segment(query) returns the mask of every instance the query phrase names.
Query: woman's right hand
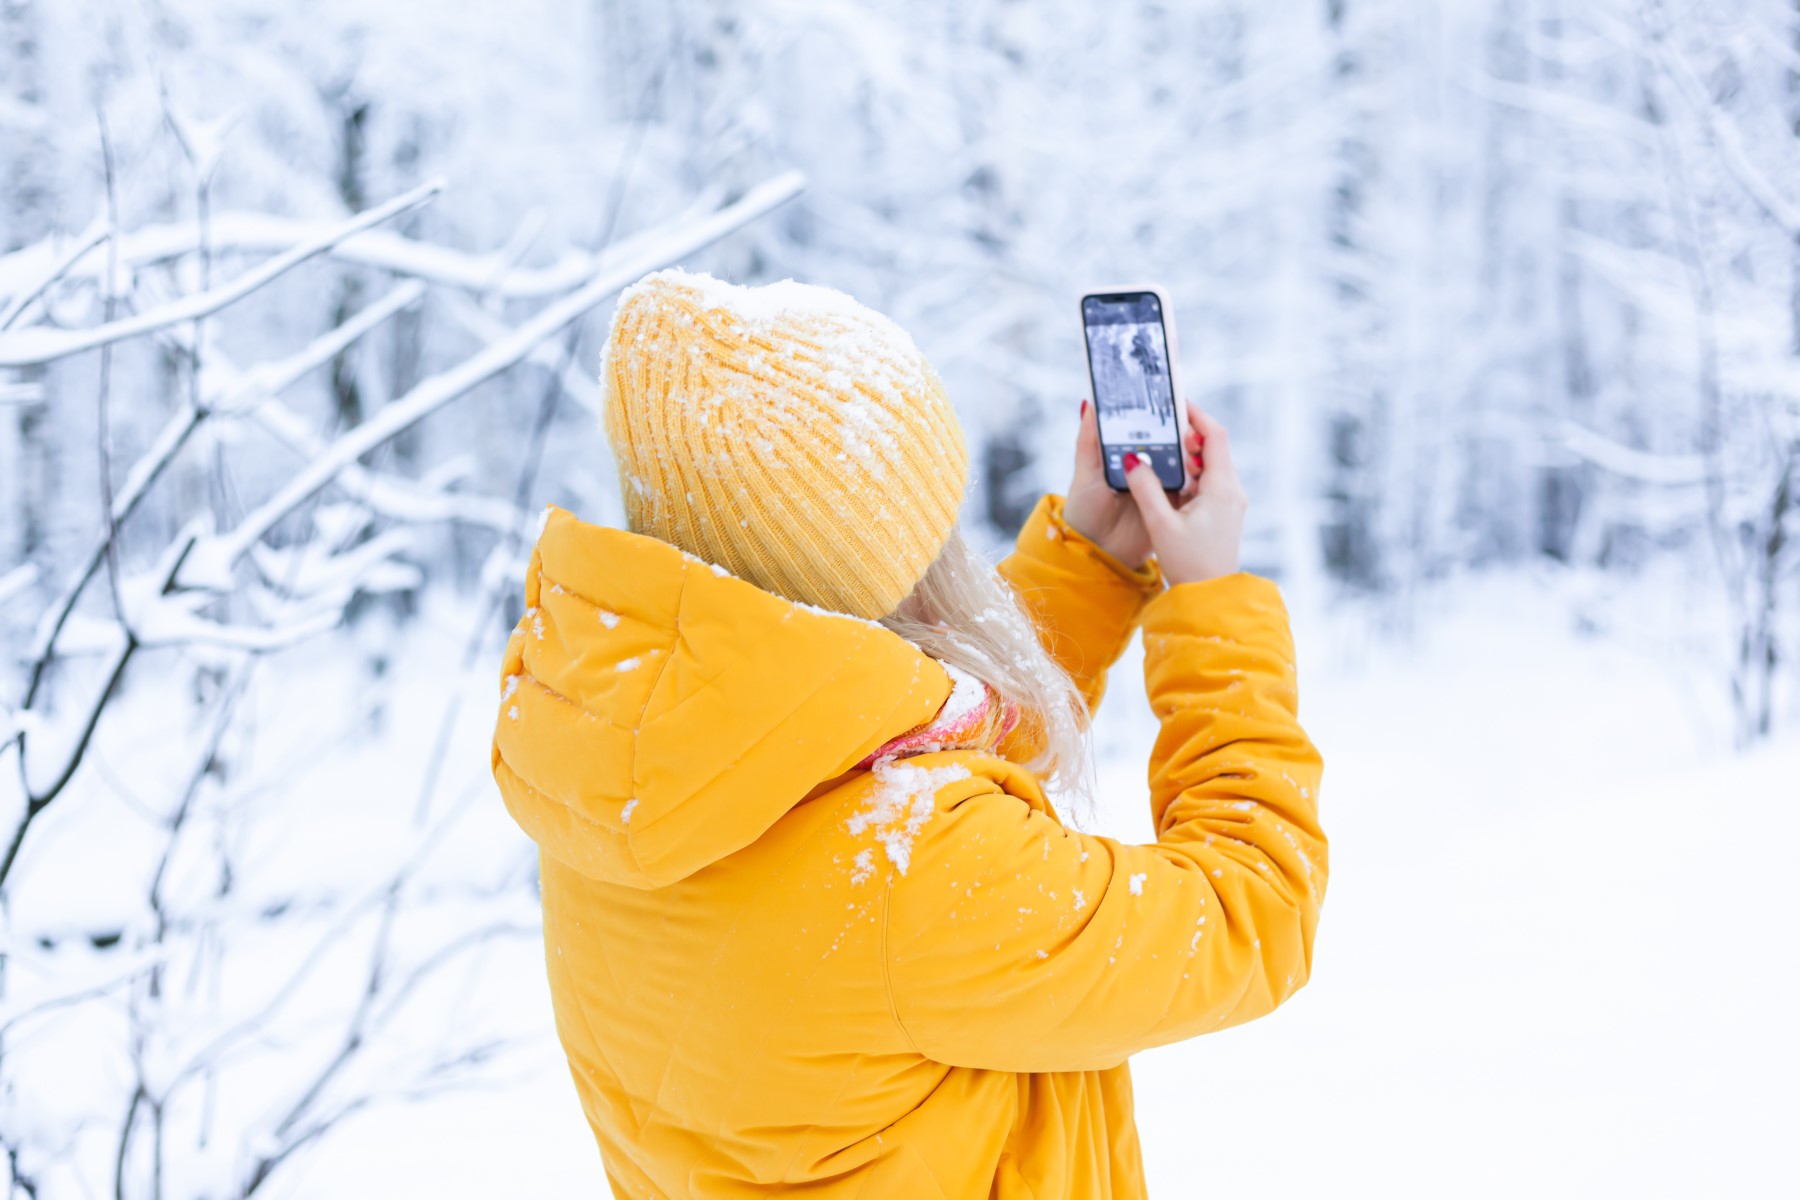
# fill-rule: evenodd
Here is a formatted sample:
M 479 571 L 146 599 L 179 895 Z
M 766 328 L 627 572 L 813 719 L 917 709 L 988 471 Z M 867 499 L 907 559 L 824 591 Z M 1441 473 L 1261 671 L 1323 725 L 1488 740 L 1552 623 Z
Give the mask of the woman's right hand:
M 1187 407 L 1190 429 L 1200 443 L 1189 464 L 1195 476 L 1192 495 L 1178 507 L 1171 502 L 1149 460 L 1133 453 L 1124 462 L 1127 483 L 1164 576 L 1171 585 L 1215 579 L 1238 571 L 1243 527 L 1248 500 L 1236 473 L 1225 428 L 1190 403 Z

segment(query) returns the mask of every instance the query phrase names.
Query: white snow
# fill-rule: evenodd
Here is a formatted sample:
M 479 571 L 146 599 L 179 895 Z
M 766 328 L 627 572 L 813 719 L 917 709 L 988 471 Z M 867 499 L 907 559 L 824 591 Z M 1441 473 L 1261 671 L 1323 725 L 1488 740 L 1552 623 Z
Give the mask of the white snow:
M 1316 623 L 1300 630 L 1302 710 L 1327 762 L 1320 796 L 1334 867 L 1309 985 L 1270 1019 L 1136 1056 L 1132 1065 L 1151 1194 L 1185 1195 L 1197 1181 L 1221 1196 L 1763 1195 L 1787 1170 L 1786 1136 L 1799 1114 L 1790 1084 L 1800 1063 L 1800 1032 L 1787 1010 L 1800 978 L 1787 859 L 1800 829 L 1793 779 L 1800 778 L 1800 728 L 1748 758 L 1732 756 L 1721 708 L 1699 710 L 1686 671 L 1672 670 L 1667 642 L 1643 648 L 1571 635 L 1563 601 L 1514 580 L 1487 580 L 1488 596 L 1460 590 L 1435 602 L 1457 608 L 1412 647 L 1387 644 L 1363 661 L 1341 625 Z M 1109 834 L 1149 837 L 1141 766 L 1122 727 L 1143 720 L 1135 654 L 1119 665 L 1100 721 L 1121 740 L 1100 768 Z M 1195 1078 L 1232 1102 L 1207 1108 L 1207 1142 L 1234 1149 L 1196 1161 L 1192 1140 Z M 1288 1162 L 1277 1177 L 1259 1164 Z
M 633 814 L 639 803 L 638 798 L 630 798 L 621 808 L 620 818 L 623 824 L 629 824 Z
M 1145 882 L 1147 878 L 1147 873 L 1134 873 L 1129 876 L 1129 890 L 1132 895 L 1142 895 Z
M 794 608 L 819 616 L 858 622 L 872 628 L 880 630 L 885 633 L 890 632 L 877 621 L 799 601 L 789 601 Z
M 859 307 L 853 298 L 838 290 L 818 285 L 798 283 L 791 278 L 755 287 L 734 284 L 703 272 L 691 272 L 672 267 L 640 281 L 620 294 L 620 305 L 625 305 L 641 291 L 670 281 L 694 289 L 703 310 L 715 309 L 728 311 L 747 326 L 762 327 L 799 316 L 836 316 L 841 319 L 857 320 Z
M 939 726 L 952 726 L 966 718 L 985 704 L 987 699 L 986 687 L 977 678 L 953 664 L 942 662 L 942 666 L 952 682 L 952 690 L 932 723 Z
M 853 859 L 853 869 L 851 875 L 851 884 L 862 884 L 872 877 L 876 869 L 872 850 L 865 848 L 857 853 Z
M 903 876 L 909 870 L 913 841 L 935 810 L 935 796 L 939 789 L 959 780 L 969 778 L 970 771 L 959 763 L 932 768 L 919 767 L 902 760 L 884 760 L 876 761 L 871 774 L 875 785 L 866 801 L 866 807 L 847 821 L 847 830 L 854 836 L 873 829 L 889 861 Z
M 603 626 L 609 630 L 617 627 L 620 619 L 616 613 L 603 609 L 598 611 L 598 619 Z

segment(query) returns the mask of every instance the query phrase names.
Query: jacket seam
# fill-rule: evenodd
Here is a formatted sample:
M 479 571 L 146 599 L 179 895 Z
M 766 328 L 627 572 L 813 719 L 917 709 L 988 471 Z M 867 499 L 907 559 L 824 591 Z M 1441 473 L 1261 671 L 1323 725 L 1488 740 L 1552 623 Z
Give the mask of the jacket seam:
M 658 665 L 656 677 L 647 692 L 634 724 L 639 731 L 643 728 L 645 714 L 656 696 L 671 664 L 676 656 L 675 650 L 682 642 L 681 616 L 685 607 L 685 599 L 690 577 L 691 564 L 684 562 L 681 583 L 675 601 L 674 641 Z M 634 737 L 631 741 L 631 756 L 628 776 L 631 782 L 632 796 L 636 796 L 640 789 L 638 767 L 641 739 Z M 622 830 L 624 844 L 635 868 L 642 874 L 646 871 L 636 850 L 634 832 L 627 828 Z
M 890 871 L 882 896 L 882 916 L 879 948 L 882 974 L 883 994 L 896 1027 L 914 1054 L 929 1060 L 930 1056 L 922 1051 L 898 1011 L 897 999 L 894 991 L 889 948 L 890 944 L 891 914 L 894 886 L 894 877 Z
M 638 728 L 642 728 L 645 714 L 653 700 L 668 669 L 675 656 L 675 650 L 683 640 L 681 615 L 685 607 L 685 598 L 690 576 L 689 571 L 684 569 L 680 588 L 675 599 L 675 609 L 676 617 L 673 630 L 674 640 L 657 669 L 656 677 L 647 693 L 634 724 Z M 631 774 L 634 790 L 637 784 L 637 747 L 634 741 Z

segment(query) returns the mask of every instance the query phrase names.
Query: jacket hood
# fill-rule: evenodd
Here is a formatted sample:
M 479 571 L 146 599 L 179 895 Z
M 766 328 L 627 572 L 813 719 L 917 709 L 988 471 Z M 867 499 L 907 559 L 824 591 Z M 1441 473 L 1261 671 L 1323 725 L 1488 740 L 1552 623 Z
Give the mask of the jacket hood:
M 821 783 L 849 771 L 883 742 L 932 718 L 952 691 L 946 670 L 907 641 L 876 623 L 788 601 L 654 538 L 586 523 L 552 507 L 526 573 L 526 611 L 507 644 L 492 755 L 493 771 L 509 811 L 547 855 L 591 878 L 647 889 L 679 881 L 753 842 Z

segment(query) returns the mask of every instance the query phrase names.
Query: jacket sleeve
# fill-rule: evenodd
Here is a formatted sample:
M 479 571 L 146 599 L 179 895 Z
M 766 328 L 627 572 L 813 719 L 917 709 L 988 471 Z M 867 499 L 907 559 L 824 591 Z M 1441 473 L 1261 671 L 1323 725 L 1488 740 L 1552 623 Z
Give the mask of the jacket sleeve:
M 1269 582 L 1243 574 L 1174 587 L 1150 604 L 1144 616 L 1148 695 L 1161 724 L 1148 775 L 1157 842 L 1138 846 L 1071 831 L 1011 789 L 945 788 L 915 841 L 909 871 L 889 882 L 886 959 L 894 1015 L 921 1055 L 952 1065 L 1025 1072 L 1104 1069 L 1135 1052 L 1256 1018 L 1271 1011 L 1305 982 L 1326 878 L 1326 844 L 1315 814 L 1322 762 L 1298 723 L 1293 648 L 1280 596 Z
M 1133 637 L 1146 601 L 1163 590 L 1161 572 L 1153 561 L 1137 569 L 1128 568 L 1064 522 L 1062 496 L 1043 496 L 1020 532 L 1015 551 L 999 564 L 999 572 L 1013 588 L 1034 622 L 1047 652 L 1072 677 L 1092 712 L 1102 697 L 1107 671 Z

